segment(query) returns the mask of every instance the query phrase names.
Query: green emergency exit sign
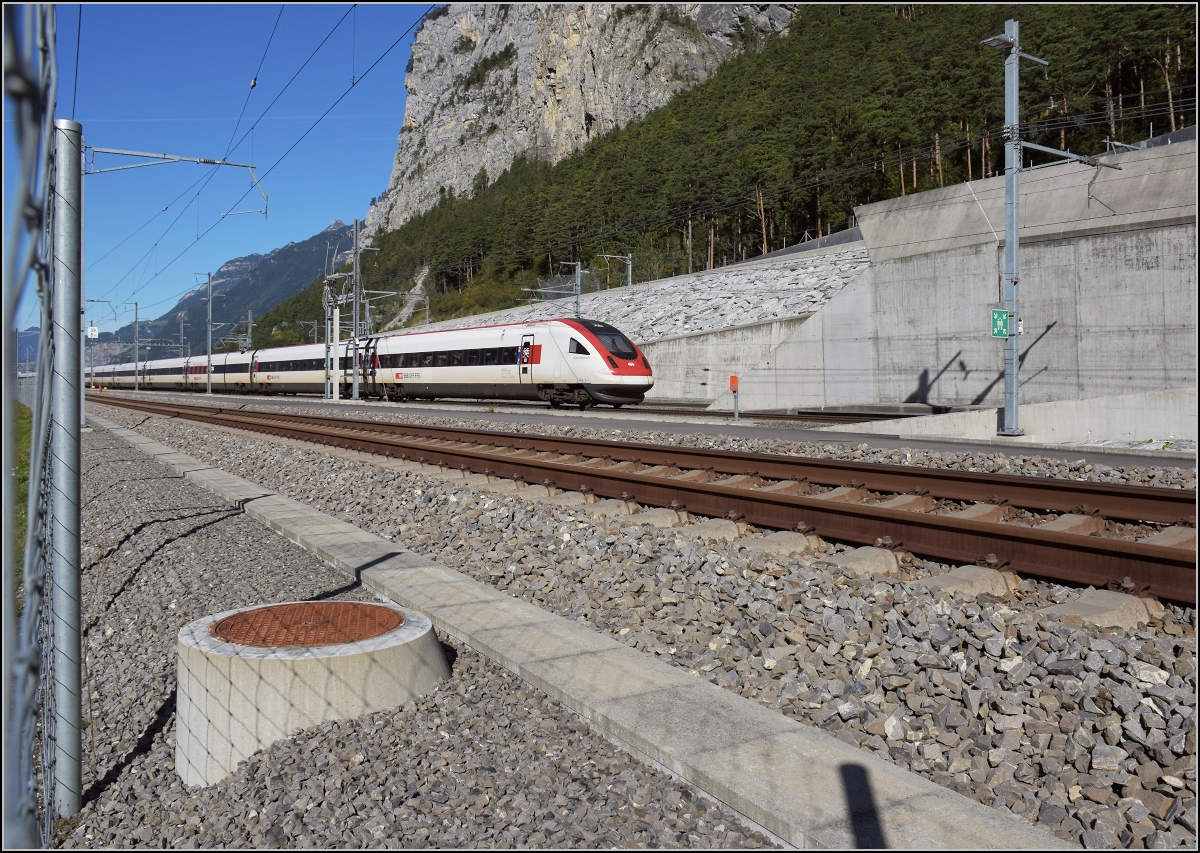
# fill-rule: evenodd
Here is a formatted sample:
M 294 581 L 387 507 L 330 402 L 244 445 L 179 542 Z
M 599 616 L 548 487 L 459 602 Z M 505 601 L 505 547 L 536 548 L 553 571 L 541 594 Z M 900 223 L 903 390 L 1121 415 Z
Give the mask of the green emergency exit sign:
M 1009 312 L 1005 309 L 991 309 L 991 336 L 997 338 L 1007 338 L 1009 335 Z

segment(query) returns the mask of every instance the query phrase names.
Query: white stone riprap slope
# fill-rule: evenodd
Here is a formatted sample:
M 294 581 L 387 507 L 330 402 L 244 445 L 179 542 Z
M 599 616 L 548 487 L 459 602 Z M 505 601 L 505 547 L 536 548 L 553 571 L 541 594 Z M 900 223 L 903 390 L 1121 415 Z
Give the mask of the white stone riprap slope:
M 610 323 L 639 343 L 648 343 L 677 335 L 746 326 L 815 312 L 869 265 L 866 248 L 860 243 L 836 252 L 808 253 L 755 263 L 745 263 L 581 296 L 581 314 L 586 318 Z M 568 317 L 574 313 L 573 297 L 438 323 L 420 329 L 457 328 Z

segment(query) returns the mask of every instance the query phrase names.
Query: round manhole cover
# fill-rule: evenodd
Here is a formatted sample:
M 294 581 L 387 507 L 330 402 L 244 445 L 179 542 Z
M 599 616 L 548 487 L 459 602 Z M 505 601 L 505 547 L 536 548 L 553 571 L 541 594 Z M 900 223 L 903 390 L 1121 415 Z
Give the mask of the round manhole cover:
M 302 646 L 325 646 L 360 641 L 379 636 L 400 626 L 405 621 L 402 614 L 390 608 L 377 605 L 348 602 L 323 602 L 274 605 L 236 613 L 213 624 L 210 629 L 213 636 L 223 641 L 242 645 L 272 648 Z

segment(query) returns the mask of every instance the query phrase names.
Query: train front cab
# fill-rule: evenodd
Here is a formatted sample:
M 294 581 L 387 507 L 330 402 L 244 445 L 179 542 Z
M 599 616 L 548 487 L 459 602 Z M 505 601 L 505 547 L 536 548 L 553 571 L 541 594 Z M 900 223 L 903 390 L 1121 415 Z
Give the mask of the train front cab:
M 565 349 L 569 361 L 580 365 L 574 368 L 583 389 L 593 401 L 618 406 L 641 403 L 646 393 L 653 385 L 653 375 L 648 360 L 632 341 L 613 326 L 597 321 L 581 319 L 562 321 L 562 325 L 570 329 L 573 334 Z M 576 351 L 592 347 L 598 360 L 590 360 L 590 369 L 582 367 L 589 362 L 579 356 L 591 354 Z M 582 341 L 576 340 L 575 335 L 582 336 Z

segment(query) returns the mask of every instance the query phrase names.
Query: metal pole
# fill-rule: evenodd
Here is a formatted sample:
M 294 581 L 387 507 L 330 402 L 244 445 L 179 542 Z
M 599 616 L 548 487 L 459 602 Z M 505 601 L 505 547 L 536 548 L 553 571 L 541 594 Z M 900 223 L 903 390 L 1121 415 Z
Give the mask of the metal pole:
M 631 253 L 627 255 L 627 286 L 632 286 L 632 255 Z
M 359 357 L 358 338 L 360 333 L 359 322 L 359 220 L 355 219 L 354 224 L 354 239 L 352 291 L 353 292 L 352 309 L 352 400 L 359 400 L 359 370 L 358 365 Z
M 135 350 L 134 354 L 135 358 L 135 391 L 139 391 L 139 382 L 140 374 L 139 359 L 140 353 L 139 332 L 140 326 L 138 308 L 138 304 L 135 300 Z
M 206 372 L 206 394 L 211 395 L 212 391 L 211 385 L 212 369 L 212 316 L 211 273 L 207 273 L 207 292 L 207 356 L 206 363 L 207 367 Z
M 1025 434 L 1019 427 L 1018 407 L 1019 403 L 1019 272 L 1019 174 L 1021 163 L 1021 147 L 1019 130 L 1019 24 L 1015 19 L 1005 22 L 1005 34 L 1011 41 L 1005 63 L 1005 240 L 1005 300 L 1009 321 L 1004 353 L 1005 377 L 1003 428 L 999 431 L 999 435 L 1014 436 Z
M 68 120 L 55 120 L 55 168 L 60 181 L 55 193 L 54 274 L 52 339 L 54 343 L 52 395 L 52 535 L 55 727 L 54 801 L 58 818 L 76 815 L 82 805 L 81 733 L 80 548 L 80 356 L 79 323 L 81 300 L 81 179 L 82 151 L 81 124 Z
M 576 267 L 575 276 L 575 315 L 577 319 L 581 316 L 580 309 L 581 275 L 581 262 L 578 261 L 574 263 Z
M 83 231 L 84 189 L 83 177 L 86 166 L 82 153 L 84 144 L 81 136 L 79 144 L 81 154 L 80 161 L 79 184 L 79 242 L 80 260 L 78 268 L 80 303 L 80 316 L 83 317 L 84 293 L 85 289 L 84 276 L 84 257 L 83 253 L 84 239 Z M 84 399 L 85 383 L 82 378 L 85 374 L 84 367 L 84 350 L 88 349 L 85 333 L 81 333 L 80 372 L 81 378 L 79 389 L 79 421 L 81 428 L 86 425 L 86 415 Z M 87 318 L 83 318 L 85 327 Z
M 339 350 L 340 342 L 340 309 L 336 304 L 332 311 L 332 324 L 333 332 L 332 341 L 333 351 L 332 356 L 334 368 L 333 372 L 332 399 L 336 401 L 340 396 L 341 372 L 341 362 Z
M 325 371 L 323 399 L 331 399 L 331 381 L 332 375 L 330 358 L 331 354 L 330 344 L 331 336 L 331 295 L 328 283 L 324 287 L 323 298 L 325 333 L 324 367 Z

